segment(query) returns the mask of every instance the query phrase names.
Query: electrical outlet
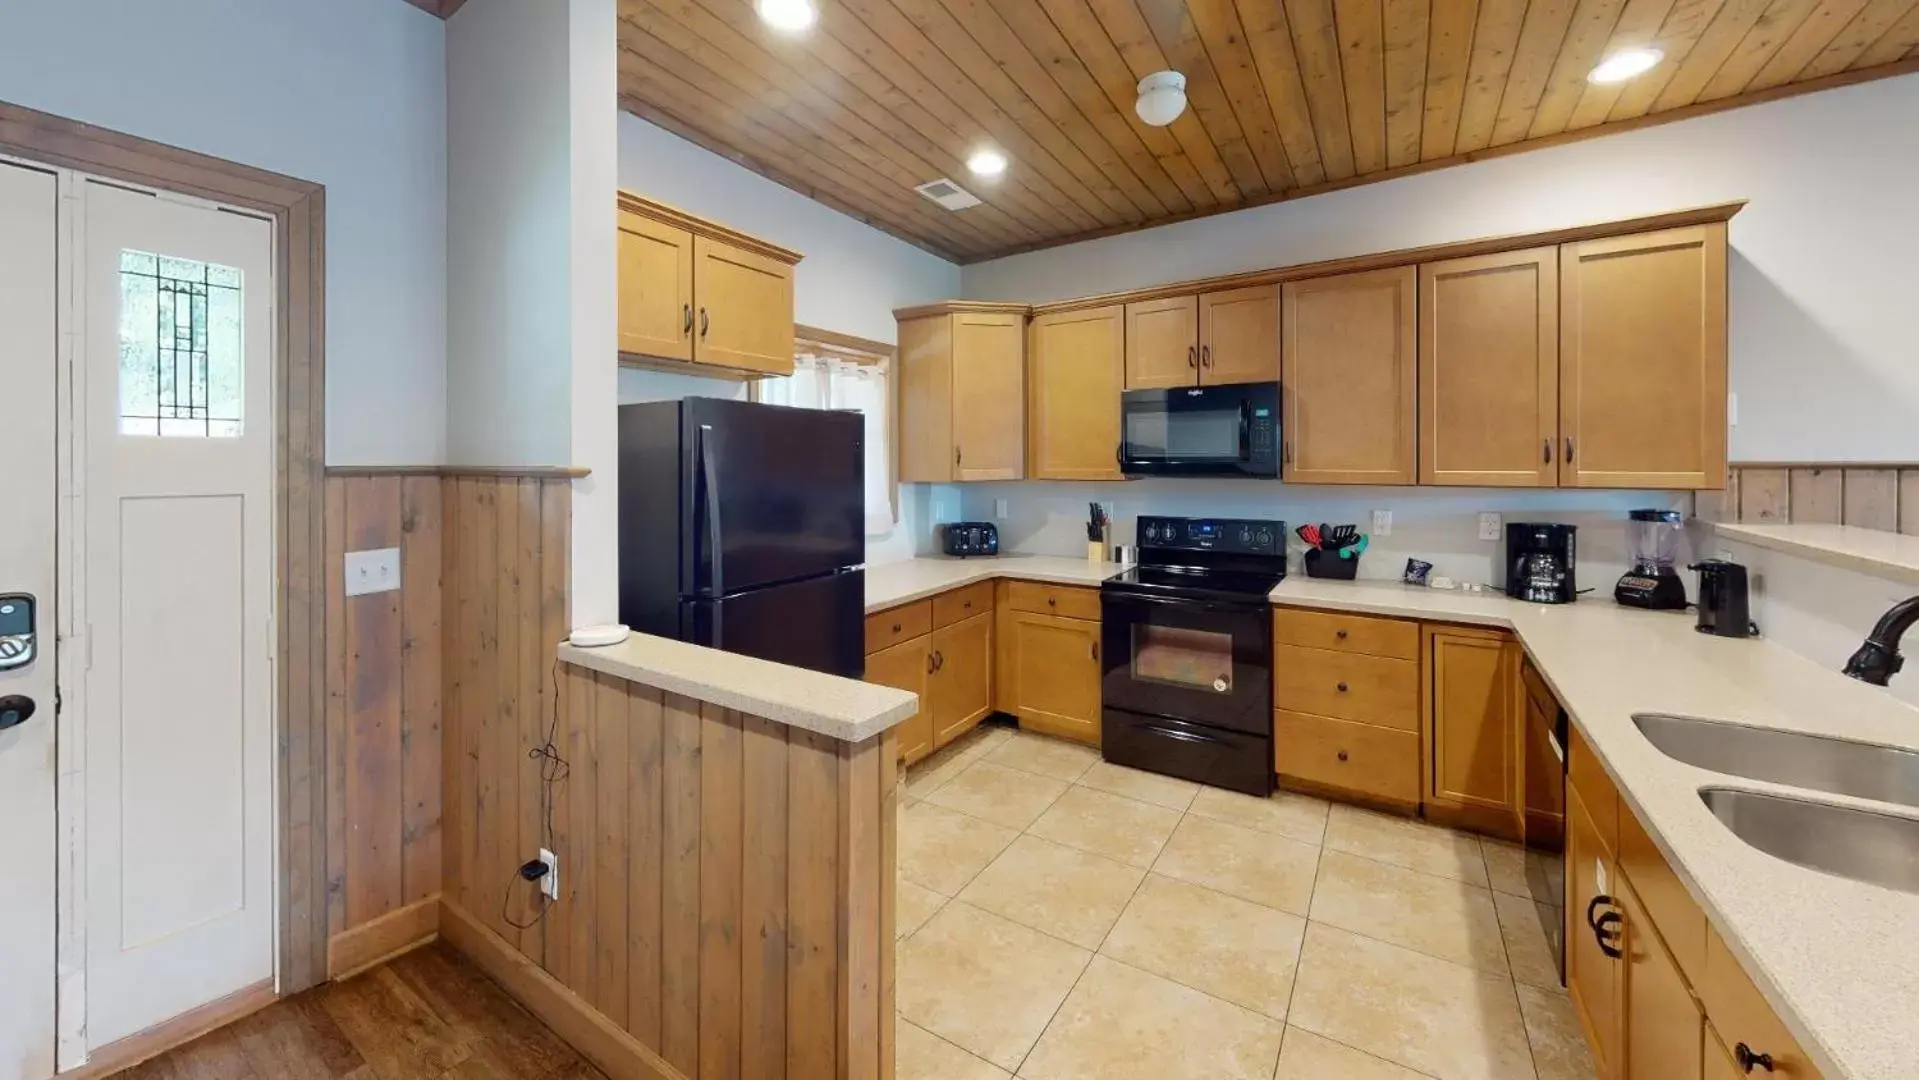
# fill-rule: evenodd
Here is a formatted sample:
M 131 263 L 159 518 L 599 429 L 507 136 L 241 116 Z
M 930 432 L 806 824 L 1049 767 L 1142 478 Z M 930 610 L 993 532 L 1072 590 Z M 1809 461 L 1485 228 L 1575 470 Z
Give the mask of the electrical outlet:
M 1727 402 L 1727 423 L 1729 427 L 1738 427 L 1738 399 L 1736 393 L 1729 392 Z
M 1501 515 L 1497 512 L 1480 512 L 1479 518 L 1478 538 L 1483 541 L 1497 541 L 1501 539 L 1502 533 L 1502 526 Z
M 1392 514 L 1391 510 L 1376 509 L 1372 513 L 1371 535 L 1376 538 L 1383 538 L 1391 535 L 1392 527 Z
M 995 518 L 999 521 L 1004 521 L 1009 519 L 1009 504 L 1007 499 L 1001 498 L 995 500 Z
M 539 861 L 547 867 L 546 873 L 540 880 L 540 890 L 547 898 L 557 900 L 559 897 L 559 864 L 557 855 L 551 851 L 543 848 L 539 852 Z
M 401 588 L 400 549 L 396 547 L 345 553 L 344 557 L 345 579 L 345 593 L 348 597 L 396 590 Z

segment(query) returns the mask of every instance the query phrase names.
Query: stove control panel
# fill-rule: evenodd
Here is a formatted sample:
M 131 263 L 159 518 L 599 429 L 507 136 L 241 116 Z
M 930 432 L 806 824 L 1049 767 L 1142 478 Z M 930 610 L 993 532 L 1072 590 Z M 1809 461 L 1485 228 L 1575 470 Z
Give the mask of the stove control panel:
M 1285 527 L 1284 522 L 1269 520 L 1158 517 L 1142 516 L 1137 521 L 1137 544 L 1144 549 L 1149 547 L 1270 555 L 1284 552 Z

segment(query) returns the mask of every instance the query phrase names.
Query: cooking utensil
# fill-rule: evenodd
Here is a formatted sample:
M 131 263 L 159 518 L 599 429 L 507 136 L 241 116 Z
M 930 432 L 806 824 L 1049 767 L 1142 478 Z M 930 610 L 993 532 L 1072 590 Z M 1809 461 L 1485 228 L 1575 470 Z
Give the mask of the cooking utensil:
M 1363 535 L 1358 537 L 1356 541 L 1348 546 L 1344 546 L 1339 549 L 1339 557 L 1343 559 L 1355 559 L 1365 551 L 1369 545 L 1369 538 Z
M 1299 526 L 1296 530 L 1297 535 L 1310 547 L 1316 548 L 1320 546 L 1320 534 L 1318 526 L 1308 524 Z

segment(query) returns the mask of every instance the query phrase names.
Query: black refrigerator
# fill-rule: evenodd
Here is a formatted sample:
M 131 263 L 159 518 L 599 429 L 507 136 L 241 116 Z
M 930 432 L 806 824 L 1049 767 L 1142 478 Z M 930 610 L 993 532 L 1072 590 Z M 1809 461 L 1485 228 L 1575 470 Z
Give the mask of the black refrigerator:
M 815 410 L 709 398 L 691 398 L 620 407 L 620 621 L 643 632 L 852 678 L 863 674 L 864 420 L 858 413 Z

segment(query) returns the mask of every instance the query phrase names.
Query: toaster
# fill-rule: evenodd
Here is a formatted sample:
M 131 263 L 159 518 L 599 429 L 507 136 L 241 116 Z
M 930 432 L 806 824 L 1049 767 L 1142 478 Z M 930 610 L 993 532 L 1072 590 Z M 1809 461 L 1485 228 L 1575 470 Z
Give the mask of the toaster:
M 999 541 L 997 526 L 988 522 L 956 522 L 945 525 L 943 529 L 943 553 L 949 556 L 997 556 Z

